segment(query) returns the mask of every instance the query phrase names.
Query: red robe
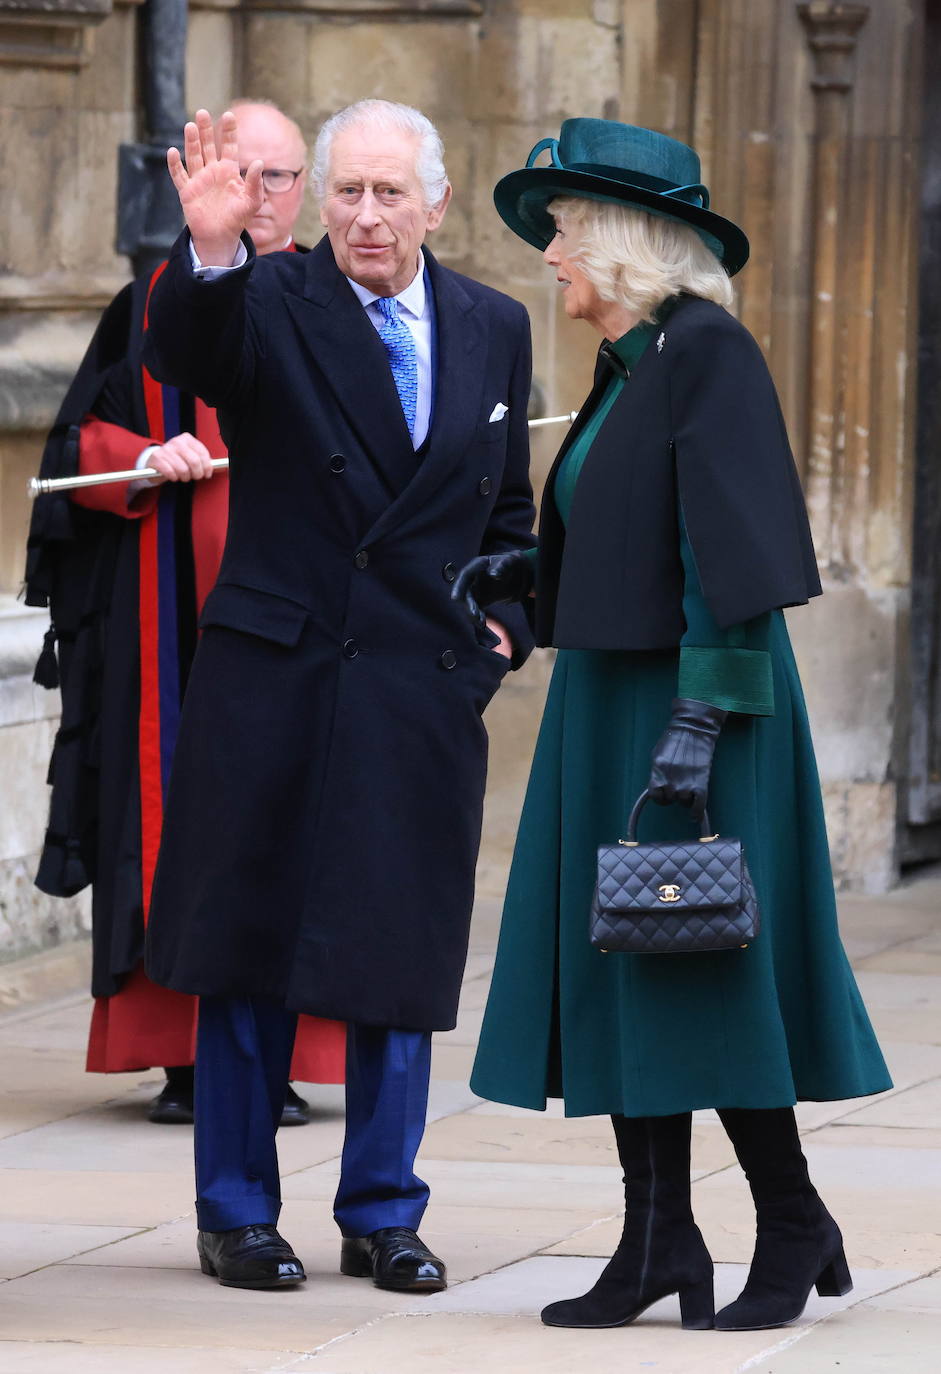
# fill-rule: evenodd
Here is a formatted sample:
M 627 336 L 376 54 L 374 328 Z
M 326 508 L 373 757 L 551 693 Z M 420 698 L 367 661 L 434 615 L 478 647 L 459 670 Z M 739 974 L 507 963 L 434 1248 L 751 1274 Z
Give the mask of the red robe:
M 108 998 L 96 998 L 91 1020 L 86 1067 L 90 1072 L 116 1072 L 190 1064 L 194 1061 L 197 999 L 153 984 L 139 965 L 125 980 L 119 992 Z M 200 610 L 217 577 L 224 544 L 228 511 L 228 476 L 218 471 L 212 478 L 197 482 L 193 488 L 192 533 L 197 606 Z M 343 1082 L 345 1066 L 345 1026 L 341 1023 L 300 1015 L 290 1078 L 303 1082 Z M 82 425 L 79 468 L 81 475 L 133 468 L 141 451 L 154 440 L 91 416 Z M 154 513 L 159 487 L 141 490 L 129 506 L 125 483 L 77 489 L 71 496 L 79 505 L 138 521 Z M 226 456 L 214 411 L 196 400 L 196 435 L 214 457 Z

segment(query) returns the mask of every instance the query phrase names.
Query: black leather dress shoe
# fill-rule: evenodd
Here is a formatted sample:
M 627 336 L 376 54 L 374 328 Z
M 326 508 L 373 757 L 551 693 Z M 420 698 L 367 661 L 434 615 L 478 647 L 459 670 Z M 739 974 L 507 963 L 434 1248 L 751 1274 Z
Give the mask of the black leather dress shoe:
M 281 1127 L 308 1124 L 310 1120 L 310 1114 L 309 1103 L 298 1094 L 289 1083 L 286 1093 L 285 1103 L 280 1120 Z
M 149 1121 L 158 1124 L 193 1124 L 194 1118 L 193 1089 L 193 1070 L 172 1069 L 167 1071 L 167 1081 L 159 1095 L 151 1101 L 148 1113 Z M 280 1126 L 307 1125 L 311 1119 L 309 1104 L 289 1084 L 280 1121 Z
M 218 1279 L 221 1285 L 251 1289 L 267 1289 L 293 1286 L 305 1281 L 306 1274 L 300 1261 L 274 1225 L 260 1223 L 220 1232 L 199 1231 L 197 1247 L 202 1273 Z
M 167 1081 L 159 1095 L 151 1101 L 148 1113 L 149 1121 L 158 1124 L 193 1124 L 193 1068 L 183 1069 L 174 1068 L 166 1070 Z
M 426 1247 L 414 1230 L 398 1227 L 380 1229 L 362 1238 L 344 1238 L 342 1242 L 340 1269 L 345 1276 L 371 1277 L 375 1286 L 396 1291 L 434 1292 L 447 1288 L 447 1273 L 445 1264 Z

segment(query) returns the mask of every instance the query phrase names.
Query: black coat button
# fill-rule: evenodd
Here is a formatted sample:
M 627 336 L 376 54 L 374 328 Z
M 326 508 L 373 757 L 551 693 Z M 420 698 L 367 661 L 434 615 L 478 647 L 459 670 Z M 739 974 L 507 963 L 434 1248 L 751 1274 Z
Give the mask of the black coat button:
M 369 553 L 365 550 L 361 550 L 356 555 L 354 561 L 355 567 L 361 570 L 366 568 L 369 562 Z
M 348 659 L 352 659 L 356 657 L 359 651 L 357 643 L 354 638 L 349 638 L 344 641 L 342 648 L 343 653 Z
M 448 649 L 441 654 L 440 661 L 442 668 L 449 670 L 453 669 L 457 664 L 457 657 L 453 650 Z
M 346 459 L 342 454 L 337 453 L 330 455 L 329 464 L 330 471 L 336 474 L 344 473 L 346 466 Z
M 480 482 L 478 488 L 479 492 L 483 497 L 491 493 L 492 485 L 490 477 L 484 477 Z
M 446 582 L 450 584 L 456 580 L 457 574 L 457 570 L 452 562 L 447 562 L 442 569 L 442 574 Z

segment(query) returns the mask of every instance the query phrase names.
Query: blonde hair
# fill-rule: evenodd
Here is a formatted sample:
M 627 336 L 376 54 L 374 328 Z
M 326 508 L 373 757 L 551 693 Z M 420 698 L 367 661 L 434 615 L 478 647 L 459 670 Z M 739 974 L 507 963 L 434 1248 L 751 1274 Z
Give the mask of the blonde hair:
M 550 202 L 547 210 L 564 226 L 578 226 L 583 234 L 573 257 L 602 300 L 613 302 L 638 315 L 641 321 L 652 321 L 656 308 L 667 298 L 682 292 L 728 307 L 733 302 L 733 291 L 725 268 L 692 227 L 629 206 L 581 198 L 559 197 Z

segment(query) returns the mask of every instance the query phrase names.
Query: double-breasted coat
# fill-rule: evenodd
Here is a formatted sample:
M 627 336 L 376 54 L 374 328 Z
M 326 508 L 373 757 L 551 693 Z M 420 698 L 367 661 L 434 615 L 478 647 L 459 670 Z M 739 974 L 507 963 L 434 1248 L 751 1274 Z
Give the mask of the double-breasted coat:
M 487 742 L 481 715 L 510 664 L 449 597 L 456 570 L 477 553 L 527 547 L 533 542 L 526 414 L 531 364 L 528 320 L 519 303 L 424 258 L 435 313 L 433 416 L 423 453 L 414 452 L 383 345 L 324 240 L 305 258 L 273 254 L 209 282 L 196 279 L 184 234 L 151 298 L 144 362 L 159 379 L 190 389 L 216 408 L 230 455 L 230 523 L 219 579 L 205 606 L 175 754 L 148 929 L 147 967 L 156 982 L 201 995 L 248 994 L 282 1000 L 293 1009 L 365 1024 L 423 1029 L 452 1027 L 465 957 L 486 770 Z M 500 608 L 521 663 L 533 642 L 521 607 Z

